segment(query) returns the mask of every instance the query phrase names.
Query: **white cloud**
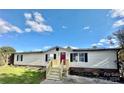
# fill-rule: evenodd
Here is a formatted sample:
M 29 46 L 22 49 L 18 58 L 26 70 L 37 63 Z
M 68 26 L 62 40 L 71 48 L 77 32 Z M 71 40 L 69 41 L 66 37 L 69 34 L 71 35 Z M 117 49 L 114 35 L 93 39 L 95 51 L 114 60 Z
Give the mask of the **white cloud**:
M 16 52 L 25 52 L 22 50 L 16 50 Z
M 69 48 L 76 49 L 80 49 L 78 47 L 72 46 L 64 46 L 64 48 L 71 47 Z
M 68 27 L 64 25 L 63 24 L 62 28 L 65 29 Z
M 24 13 L 25 18 L 29 20 L 30 19 L 32 19 L 32 14 L 30 13 Z
M 41 49 L 46 50 L 52 47 L 53 46 L 45 46 Z
M 94 47 L 92 46 L 97 46 L 97 44 L 95 43 L 90 46 Z
M 16 26 L 11 24 L 8 22 L 0 18 L 0 34 L 11 32 L 23 33 L 22 32 L 22 30 Z
M 98 42 L 105 44 L 109 44 L 114 43 L 112 44 L 118 43 L 117 39 L 115 38 L 109 39 L 105 38 L 103 39 L 102 39 Z
M 97 43 L 98 46 L 103 46 L 103 43 Z
M 99 42 L 103 43 L 106 42 L 106 39 L 101 39 Z
M 90 28 L 90 26 L 86 26 L 82 28 L 85 30 L 89 30 Z
M 32 15 L 34 15 L 35 21 L 40 22 L 44 22 L 45 20 L 42 15 L 43 14 L 38 13 L 40 12 L 36 12 Z
M 119 44 L 116 38 L 109 39 L 105 38 L 102 39 L 98 41 L 100 42 L 90 45 L 93 47 L 94 46 L 101 47 L 105 47 L 114 48 L 119 47 Z
M 32 51 L 42 51 L 42 49 L 35 49 Z
M 90 46 L 94 47 L 92 46 L 102 47 L 103 45 L 103 43 L 98 42 L 100 43 L 95 43 Z
M 27 32 L 31 32 L 31 29 L 30 28 L 26 28 L 25 31 Z
M 124 9 L 114 9 L 110 11 L 109 12 L 109 13 L 111 17 L 112 18 L 116 18 L 116 20 L 113 24 L 112 27 L 117 28 L 121 26 L 124 26 Z M 117 19 L 118 18 L 120 19 Z
M 105 44 L 109 44 L 110 42 L 111 41 L 105 38 L 102 39 L 98 42 Z
M 70 46 L 72 49 L 80 49 L 78 47 Z
M 37 23 L 36 21 L 27 20 L 26 23 L 30 28 L 31 29 L 34 31 L 38 32 L 42 32 L 47 31 L 51 32 L 52 30 L 51 26 L 46 25 L 41 23 Z
M 32 31 L 35 31 L 35 32 L 45 32 L 45 31 L 48 31 L 49 32 L 53 31 L 52 27 L 48 25 L 45 23 L 45 19 L 43 17 L 42 14 L 38 13 L 38 12 L 34 12 L 33 14 L 24 14 L 25 17 L 26 18 L 26 25 L 27 25 L 27 28 L 26 29 L 27 29 L 27 31 L 29 31 L 29 29 L 32 29 L 30 31 L 32 30 Z M 33 18 L 31 18 L 32 16 Z M 28 28 L 28 29 L 27 29 Z
M 118 42 L 117 39 L 113 39 L 115 38 L 111 39 L 111 40 L 113 43 L 117 43 Z
M 111 17 L 113 18 L 120 17 L 124 17 L 124 9 L 113 9 L 111 12 Z
M 124 25 L 124 19 L 123 19 L 116 21 L 113 25 L 113 27 L 119 27 Z
M 116 44 L 112 46 L 110 44 L 109 48 L 115 48 L 119 47 L 119 44 Z

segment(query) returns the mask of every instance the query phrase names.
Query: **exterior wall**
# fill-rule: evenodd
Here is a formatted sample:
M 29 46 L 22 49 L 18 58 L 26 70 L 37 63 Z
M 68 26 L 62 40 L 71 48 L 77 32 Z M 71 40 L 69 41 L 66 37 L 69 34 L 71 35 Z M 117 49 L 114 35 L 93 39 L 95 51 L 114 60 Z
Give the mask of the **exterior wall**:
M 45 55 L 48 54 L 56 54 L 56 57 L 59 61 L 60 59 L 60 53 L 62 52 L 66 52 L 66 56 L 67 54 L 66 58 L 70 58 L 68 57 L 69 55 L 67 51 L 63 49 L 59 49 L 59 51 L 56 51 L 56 49 L 52 49 L 52 50 L 42 53 L 26 53 L 28 54 L 23 53 L 15 54 L 14 57 L 14 64 L 17 65 L 32 65 L 36 66 L 34 65 L 39 66 L 46 66 L 48 62 L 45 61 Z M 23 55 L 23 61 L 17 61 L 17 55 Z
M 14 64 L 17 65 L 33 65 L 36 66 L 34 65 L 39 66 L 46 66 L 46 62 L 44 60 L 44 55 L 41 53 L 32 53 L 28 54 L 15 54 L 14 57 Z M 17 55 L 23 55 L 23 61 L 17 61 Z
M 77 53 L 88 53 L 88 62 L 71 62 L 70 63 L 70 67 L 86 68 L 94 68 L 109 69 L 117 69 L 117 63 L 115 61 L 117 60 L 116 51 L 117 50 L 105 50 L 101 51 L 90 51 L 74 52 Z M 23 55 L 23 61 L 17 61 L 17 55 L 19 54 L 15 54 L 14 57 L 14 64 L 17 65 L 27 65 L 46 66 L 48 62 L 45 62 L 45 54 L 56 54 L 56 57 L 59 61 L 60 59 L 60 53 L 62 52 L 66 52 L 66 59 L 69 59 L 70 62 L 70 54 L 71 53 L 75 53 L 73 52 L 62 49 L 59 49 L 59 51 L 56 51 L 56 49 L 52 49 L 52 50 L 47 51 L 43 53 L 26 53 L 28 54 L 24 53 L 23 53 L 19 55 Z
M 107 50 L 105 51 L 84 51 L 81 53 L 88 53 L 88 62 L 70 62 L 70 67 L 74 67 L 89 68 L 96 68 L 111 69 L 117 69 L 117 65 L 116 61 L 117 61 L 116 51 L 114 50 Z
M 44 53 L 44 57 L 46 54 L 56 54 L 56 58 L 59 60 L 60 60 L 60 56 L 61 52 L 66 52 L 66 59 L 70 59 L 69 52 L 68 51 L 63 49 L 59 49 L 59 51 L 55 51 L 57 50 L 55 49 L 48 51 Z M 44 59 L 45 61 L 45 56 Z

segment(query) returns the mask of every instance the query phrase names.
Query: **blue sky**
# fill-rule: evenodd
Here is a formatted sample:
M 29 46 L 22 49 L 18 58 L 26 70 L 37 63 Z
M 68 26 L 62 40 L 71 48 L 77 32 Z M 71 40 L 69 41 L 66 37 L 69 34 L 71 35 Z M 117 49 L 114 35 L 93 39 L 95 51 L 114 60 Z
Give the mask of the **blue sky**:
M 74 48 L 90 48 L 94 45 L 96 45 L 102 47 L 110 47 L 109 43 L 107 43 L 106 37 L 111 34 L 116 30 L 117 30 L 120 25 L 116 24 L 116 23 L 114 18 L 120 15 L 116 13 L 119 10 L 108 10 L 94 9 L 88 10 L 84 9 L 80 10 L 72 10 L 74 9 L 68 10 L 69 9 L 64 10 L 54 9 L 55 10 L 49 9 L 45 10 L 47 9 L 31 10 L 33 9 L 27 10 L 23 10 L 19 9 L 21 10 L 0 10 L 0 46 L 10 46 L 14 47 L 17 51 L 33 51 L 45 49 L 56 46 L 61 46 L 63 47 L 70 46 Z M 114 38 L 113 40 L 115 43 L 117 42 Z

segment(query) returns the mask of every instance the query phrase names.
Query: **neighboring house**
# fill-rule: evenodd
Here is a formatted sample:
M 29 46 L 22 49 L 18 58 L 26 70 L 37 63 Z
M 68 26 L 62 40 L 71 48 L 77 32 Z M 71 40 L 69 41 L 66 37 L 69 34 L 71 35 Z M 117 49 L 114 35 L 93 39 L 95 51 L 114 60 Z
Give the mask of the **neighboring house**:
M 80 71 L 87 71 L 102 70 L 113 71 L 118 71 L 118 48 L 102 49 L 71 49 L 70 47 L 66 48 L 57 47 L 53 47 L 53 48 L 46 50 L 48 51 L 31 52 L 25 52 L 15 53 L 14 56 L 14 65 L 24 65 L 41 66 L 47 66 L 48 62 L 52 59 L 58 59 L 59 61 L 63 60 L 69 60 L 70 64 L 69 66 L 71 70 Z M 63 61 L 65 62 L 67 61 Z M 67 63 L 63 63 L 65 64 Z

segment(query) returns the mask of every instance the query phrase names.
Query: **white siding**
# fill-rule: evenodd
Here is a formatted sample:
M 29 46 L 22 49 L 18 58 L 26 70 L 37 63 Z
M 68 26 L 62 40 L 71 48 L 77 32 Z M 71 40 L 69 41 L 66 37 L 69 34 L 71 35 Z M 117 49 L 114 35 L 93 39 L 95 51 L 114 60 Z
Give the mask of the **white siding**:
M 117 63 L 115 61 L 117 60 L 116 55 L 116 51 L 111 51 L 113 50 L 109 51 L 108 50 L 106 51 L 84 51 L 81 53 L 88 53 L 88 62 L 70 62 L 70 66 L 72 67 L 76 67 L 91 68 L 97 68 L 112 69 L 117 69 Z
M 44 55 L 41 53 L 32 53 L 28 54 L 15 54 L 14 57 L 14 64 L 17 65 L 34 65 L 45 66 L 46 64 L 46 62 L 44 60 Z M 23 61 L 17 61 L 17 55 L 23 55 Z
M 106 50 L 102 51 L 83 51 L 79 53 L 88 53 L 88 62 L 71 62 L 70 63 L 70 67 L 75 67 L 90 68 L 96 68 L 111 69 L 117 69 L 117 63 L 115 61 L 117 60 L 116 51 L 117 50 Z M 15 54 L 14 57 L 14 64 L 23 65 L 35 65 L 46 66 L 47 64 L 47 62 L 45 62 L 45 54 L 56 54 L 56 59 L 57 57 L 60 61 L 60 53 L 62 52 L 66 52 L 66 59 L 69 59 L 70 62 L 70 57 L 70 53 L 73 53 L 68 51 L 67 51 L 63 49 L 60 49 L 59 52 L 54 49 L 49 51 L 48 51 L 44 53 L 33 53 L 21 54 L 19 55 L 23 55 L 23 61 L 17 61 L 17 55 L 19 54 Z M 80 52 L 75 52 L 78 53 Z
M 66 52 L 66 59 L 69 59 L 69 52 L 63 49 L 59 49 L 59 51 L 56 51 L 56 49 L 51 50 L 44 53 L 44 56 L 45 56 L 45 54 L 56 54 L 56 57 L 58 60 L 60 60 L 60 54 L 61 52 Z M 45 57 L 44 57 L 45 58 Z M 44 60 L 45 60 L 45 59 Z
M 14 56 L 14 64 L 17 65 L 33 65 L 46 66 L 48 62 L 45 61 L 45 55 L 48 54 L 56 54 L 56 57 L 59 61 L 60 59 L 60 53 L 62 52 L 66 52 L 66 58 L 68 59 L 69 58 L 69 54 L 66 50 L 62 49 L 59 49 L 59 51 L 56 51 L 56 49 L 53 49 L 46 52 L 42 53 L 26 53 L 28 54 L 24 53 L 16 54 Z M 23 61 L 17 61 L 17 55 L 23 55 Z

